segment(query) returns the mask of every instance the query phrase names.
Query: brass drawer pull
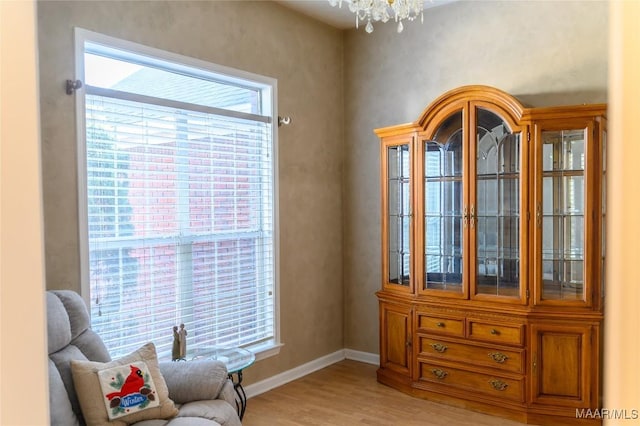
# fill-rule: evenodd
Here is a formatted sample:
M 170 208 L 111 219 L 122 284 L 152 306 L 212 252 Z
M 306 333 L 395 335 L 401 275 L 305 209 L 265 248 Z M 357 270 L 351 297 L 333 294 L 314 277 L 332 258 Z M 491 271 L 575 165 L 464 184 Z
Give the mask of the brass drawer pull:
M 489 381 L 489 382 L 495 390 L 502 391 L 506 390 L 508 386 L 508 384 L 500 380 L 494 379 L 493 379 Z
M 491 329 L 490 332 L 491 335 L 500 335 L 500 331 L 495 329 Z
M 493 352 L 488 354 L 488 356 L 492 358 L 495 362 L 503 364 L 509 357 L 502 353 L 498 352 Z
M 445 323 L 443 322 L 437 322 L 436 325 L 438 327 L 443 328 L 445 327 Z
M 439 369 L 433 368 L 435 369 L 431 369 L 432 374 L 433 374 L 439 379 L 444 379 L 448 374 L 447 372 L 441 369 Z
M 448 348 L 447 346 L 439 343 L 432 343 L 431 346 L 434 350 L 440 353 L 444 353 Z

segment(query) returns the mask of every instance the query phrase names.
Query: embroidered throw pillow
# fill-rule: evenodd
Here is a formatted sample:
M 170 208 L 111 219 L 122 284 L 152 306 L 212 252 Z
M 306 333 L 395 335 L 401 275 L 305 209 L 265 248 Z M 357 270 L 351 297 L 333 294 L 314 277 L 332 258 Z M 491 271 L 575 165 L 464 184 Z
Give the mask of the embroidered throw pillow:
M 143 361 L 135 361 L 128 365 L 118 366 L 98 371 L 98 376 L 101 388 L 104 403 L 106 408 L 109 419 L 113 419 L 159 406 L 159 401 L 157 395 L 157 389 L 149 371 L 147 364 Z
M 168 396 L 168 389 L 159 369 L 155 346 L 151 342 L 136 351 L 126 356 L 108 363 L 85 361 L 71 361 L 71 368 L 76 391 L 87 426 L 124 426 L 144 420 L 157 419 L 165 419 L 175 416 L 178 412 L 173 402 Z

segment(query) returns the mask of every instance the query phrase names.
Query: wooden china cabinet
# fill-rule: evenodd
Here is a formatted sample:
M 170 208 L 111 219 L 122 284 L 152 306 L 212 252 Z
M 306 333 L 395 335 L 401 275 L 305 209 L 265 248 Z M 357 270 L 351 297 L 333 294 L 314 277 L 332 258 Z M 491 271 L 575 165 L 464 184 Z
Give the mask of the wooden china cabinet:
M 602 421 L 576 417 L 601 407 L 601 387 L 604 254 L 606 104 L 543 108 L 525 108 L 512 96 L 489 86 L 468 86 L 450 91 L 434 101 L 415 122 L 376 130 L 381 140 L 382 236 L 382 289 L 377 293 L 380 309 L 380 361 L 378 381 L 413 395 L 534 424 L 596 424 Z

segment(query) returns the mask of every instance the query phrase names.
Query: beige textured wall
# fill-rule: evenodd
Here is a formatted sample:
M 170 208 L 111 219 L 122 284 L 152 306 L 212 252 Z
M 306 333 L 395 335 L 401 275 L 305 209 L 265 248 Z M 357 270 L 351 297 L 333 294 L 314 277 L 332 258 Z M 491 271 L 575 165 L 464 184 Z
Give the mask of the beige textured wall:
M 48 289 L 68 288 L 79 291 L 79 269 L 77 214 L 76 144 L 74 98 L 64 93 L 64 81 L 74 76 L 73 33 L 74 26 L 278 79 L 279 115 L 291 115 L 293 123 L 279 131 L 280 289 L 282 350 L 280 355 L 260 362 L 246 372 L 247 383 L 267 377 L 343 348 L 342 161 L 343 141 L 342 32 L 308 19 L 272 2 L 223 1 L 127 2 L 56 2 L 38 2 L 43 170 L 47 284 Z
M 373 33 L 349 31 L 345 40 L 345 182 L 344 187 L 345 347 L 378 354 L 378 320 L 376 292 L 381 286 L 380 265 L 380 214 L 379 143 L 372 129 L 416 120 L 424 108 L 439 95 L 458 86 L 473 84 L 486 84 L 510 92 L 528 106 L 607 102 L 608 8 L 607 2 L 523 1 L 464 1 L 429 9 L 425 14 L 424 23 L 406 23 L 404 33 L 396 34 L 394 25 L 376 25 Z

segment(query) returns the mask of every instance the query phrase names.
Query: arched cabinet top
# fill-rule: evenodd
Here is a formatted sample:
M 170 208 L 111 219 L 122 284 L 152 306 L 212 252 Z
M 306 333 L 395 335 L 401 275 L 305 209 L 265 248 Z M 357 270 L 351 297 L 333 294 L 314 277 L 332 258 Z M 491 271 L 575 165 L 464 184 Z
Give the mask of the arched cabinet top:
M 379 137 L 386 137 L 411 132 L 422 132 L 426 130 L 429 125 L 433 120 L 456 110 L 465 108 L 469 103 L 474 102 L 495 106 L 497 110 L 500 110 L 509 115 L 513 122 L 519 122 L 523 117 L 526 110 L 518 100 L 506 92 L 490 86 L 478 85 L 469 85 L 450 90 L 437 98 L 426 108 L 422 112 L 417 120 L 413 122 L 384 128 L 376 129 L 375 132 Z
M 447 108 L 453 104 L 476 101 L 492 104 L 505 111 L 516 121 L 521 119 L 525 110 L 521 103 L 515 98 L 506 92 L 490 86 L 476 85 L 458 87 L 445 93 L 432 102 L 421 114 L 415 124 L 421 129 L 425 129 L 426 125 L 442 110 Z

